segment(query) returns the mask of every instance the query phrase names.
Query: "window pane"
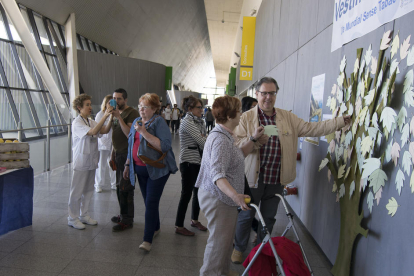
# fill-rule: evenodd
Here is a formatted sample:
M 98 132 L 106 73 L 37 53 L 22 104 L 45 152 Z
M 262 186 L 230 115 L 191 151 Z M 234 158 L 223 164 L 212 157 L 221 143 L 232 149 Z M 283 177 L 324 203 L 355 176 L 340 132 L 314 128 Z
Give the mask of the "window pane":
M 52 21 L 52 25 L 56 33 L 63 48 L 65 48 L 65 46 L 60 33 L 57 23 L 56 23 Z
M 82 50 L 78 36 L 77 37 L 76 41 L 77 45 L 77 49 L 79 50 Z
M 53 99 L 53 98 L 50 93 L 47 93 L 48 98 L 49 102 L 49 109 L 51 120 L 51 124 L 54 125 L 58 125 L 62 124 L 62 123 L 59 116 L 58 115 L 57 108 Z M 60 133 L 64 131 L 63 128 L 64 127 L 58 127 L 58 132 Z
M 97 50 L 97 52 L 102 53 L 102 52 L 99 45 L 96 43 L 94 43 Z
M 91 51 L 95 52 L 95 49 L 92 42 L 89 40 L 88 40 Z
M 0 57 L 7 79 L 8 83 L 10 87 L 23 88 L 23 86 L 20 78 L 18 72 L 16 64 L 14 60 L 12 52 L 10 43 L 0 41 Z
M 5 28 L 3 19 L 1 13 L 0 14 L 0 38 L 4 39 L 9 40 L 9 38 L 7 34 L 7 32 Z
M 20 61 L 25 77 L 29 89 L 40 89 L 39 83 L 35 73 L 36 71 L 34 70 L 36 70 L 32 62 L 30 57 L 24 47 L 20 46 L 16 46 Z
M 7 20 L 9 24 L 10 29 L 12 36 L 13 40 L 17 43 L 23 44 L 22 43 L 21 39 L 14 26 L 9 17 L 10 16 L 7 16 Z M 10 38 L 5 38 L 8 39 Z
M 52 53 L 50 47 L 49 39 L 48 38 L 44 24 L 42 17 L 34 13 L 34 17 L 39 34 L 42 46 L 44 51 L 48 53 Z M 56 46 L 55 44 L 54 46 Z
M 27 10 L 23 8 L 21 8 L 21 12 L 27 26 L 28 26 L 29 30 L 35 40 L 34 35 L 34 34 L 31 23 L 30 22 L 27 12 Z
M 56 67 L 55 61 L 55 57 L 54 56 L 46 55 L 46 57 L 49 67 L 51 73 L 60 91 L 60 92 L 64 92 L 62 86 L 61 81 L 58 74 Z
M 12 130 L 16 129 L 16 125 L 13 117 L 11 109 L 6 93 L 5 89 L 0 89 L 0 129 L 3 130 Z M 17 138 L 17 132 L 15 133 L 4 133 L 2 134 L 4 138 Z
M 43 98 L 42 93 L 48 93 L 46 92 L 30 92 L 34 106 L 38 116 L 39 121 L 41 126 L 46 126 L 47 124 L 48 116 L 45 103 Z
M 60 52 L 61 51 L 57 51 L 58 62 L 61 69 L 61 71 L 63 75 L 64 80 L 66 84 L 66 87 L 68 87 L 68 81 L 67 70 L 66 63 Z M 67 92 L 66 90 L 65 92 Z
M 16 90 L 11 90 L 12 96 L 19 115 L 20 117 L 20 121 L 22 122 L 23 128 L 32 128 L 36 127 L 34 123 L 33 116 L 33 115 L 30 110 L 26 95 L 24 91 Z M 27 138 L 31 137 L 38 136 L 38 134 L 37 130 L 28 130 L 30 131 L 25 131 L 25 134 Z
M 88 48 L 85 38 L 83 36 L 79 36 L 81 37 L 81 40 L 83 48 L 85 51 L 89 51 Z

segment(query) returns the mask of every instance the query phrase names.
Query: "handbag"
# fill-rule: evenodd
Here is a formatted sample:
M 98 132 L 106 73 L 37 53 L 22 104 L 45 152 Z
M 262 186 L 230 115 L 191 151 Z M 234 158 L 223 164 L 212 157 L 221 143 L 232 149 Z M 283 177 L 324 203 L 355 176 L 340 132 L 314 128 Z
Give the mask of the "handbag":
M 144 148 L 143 152 L 147 151 L 149 149 L 155 150 L 160 156 L 157 160 L 153 160 L 148 157 L 144 155 L 139 155 L 138 153 L 138 157 L 144 164 L 152 166 L 156 168 L 164 168 L 166 165 L 161 161 L 166 157 L 167 153 L 168 152 L 163 153 L 163 152 L 157 149 L 147 141 L 144 139 L 146 138 L 141 138 L 147 142 L 147 147 Z M 149 122 L 147 128 L 151 125 L 151 124 L 158 116 L 156 116 Z M 141 144 L 142 144 L 141 142 L 140 146 L 141 148 Z
M 109 162 L 109 166 L 113 171 L 117 171 L 115 170 L 117 169 L 115 161 L 111 160 Z

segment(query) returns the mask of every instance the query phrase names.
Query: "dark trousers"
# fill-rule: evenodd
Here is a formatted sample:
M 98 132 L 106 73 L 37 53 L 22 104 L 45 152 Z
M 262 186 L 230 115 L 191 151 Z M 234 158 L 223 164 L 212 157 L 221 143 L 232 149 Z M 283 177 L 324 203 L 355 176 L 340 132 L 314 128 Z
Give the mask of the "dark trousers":
M 172 120 L 171 124 L 172 132 L 178 132 L 179 124 L 179 120 Z
M 170 126 L 170 124 L 171 120 L 166 120 L 167 125 Z
M 208 132 L 213 129 L 214 125 L 214 121 L 206 121 L 206 128 Z
M 170 174 L 164 176 L 153 181 L 149 176 L 146 166 L 140 166 L 134 165 L 134 169 L 138 179 L 139 184 L 144 201 L 146 209 L 145 214 L 145 223 L 144 236 L 143 240 L 147 242 L 152 243 L 154 232 L 160 230 L 159 205 L 160 200 L 165 185 L 168 179 Z
M 184 162 L 180 164 L 182 188 L 180 201 L 178 207 L 175 226 L 179 227 L 183 227 L 186 213 L 188 205 L 193 193 L 191 220 L 198 220 L 200 209 L 198 198 L 198 188 L 194 187 L 199 173 L 200 168 L 200 164 L 193 164 L 188 162 Z
M 127 159 L 127 153 L 119 154 L 116 153 L 115 158 L 115 162 L 117 167 L 116 174 L 117 197 L 120 208 L 121 223 L 128 224 L 132 224 L 134 217 L 134 187 L 131 185 L 130 180 L 125 180 L 123 177 L 124 165 Z

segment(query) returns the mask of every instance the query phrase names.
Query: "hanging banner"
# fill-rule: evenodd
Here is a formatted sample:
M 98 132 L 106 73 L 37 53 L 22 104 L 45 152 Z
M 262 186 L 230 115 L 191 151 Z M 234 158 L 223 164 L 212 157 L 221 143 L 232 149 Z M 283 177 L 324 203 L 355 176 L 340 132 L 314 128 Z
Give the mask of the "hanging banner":
M 332 52 L 339 48 L 343 45 L 372 31 L 384 24 L 400 17 L 414 10 L 414 0 L 335 0 L 333 19 L 333 30 L 331 48 Z
M 252 80 L 253 74 L 254 49 L 255 39 L 255 33 L 256 17 L 243 17 L 242 45 L 241 49 L 240 64 L 240 80 Z
M 326 74 L 322 74 L 312 78 L 312 83 L 311 94 L 310 105 L 309 122 L 321 122 L 322 120 L 323 97 L 324 93 L 325 75 Z M 319 138 L 317 137 L 308 137 L 304 140 L 315 145 L 319 145 Z

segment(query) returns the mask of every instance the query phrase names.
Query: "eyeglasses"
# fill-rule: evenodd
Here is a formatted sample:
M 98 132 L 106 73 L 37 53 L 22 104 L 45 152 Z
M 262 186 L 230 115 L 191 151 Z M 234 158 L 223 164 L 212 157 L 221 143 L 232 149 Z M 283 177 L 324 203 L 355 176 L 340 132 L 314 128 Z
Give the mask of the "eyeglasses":
M 149 109 L 152 107 L 150 106 L 138 105 L 138 109 L 145 109 L 143 110 Z
M 269 96 L 273 97 L 276 96 L 277 92 L 277 91 L 266 92 L 258 91 L 256 92 L 262 93 L 260 94 L 264 97 Z
M 204 108 L 201 106 L 195 106 L 195 108 L 197 108 L 201 110 L 202 109 Z

